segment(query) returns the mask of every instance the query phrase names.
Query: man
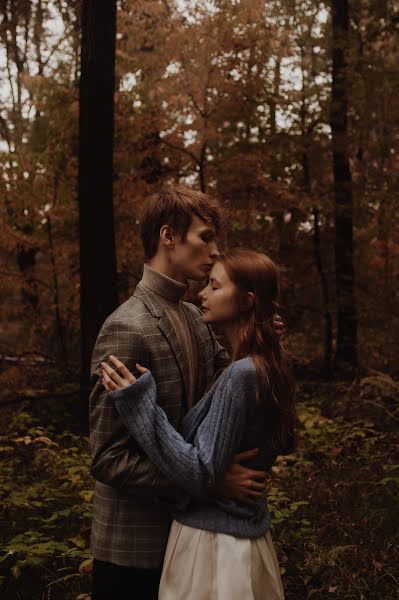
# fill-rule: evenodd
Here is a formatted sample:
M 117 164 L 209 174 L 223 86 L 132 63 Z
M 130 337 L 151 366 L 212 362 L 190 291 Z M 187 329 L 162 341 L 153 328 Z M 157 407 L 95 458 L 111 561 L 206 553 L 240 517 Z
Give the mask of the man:
M 92 531 L 93 571 L 93 600 L 100 600 L 126 597 L 147 600 L 156 599 L 171 519 L 169 509 L 187 501 L 186 495 L 162 476 L 125 429 L 114 406 L 101 382 L 101 363 L 113 354 L 133 370 L 136 361 L 151 370 L 157 384 L 158 401 L 176 429 L 185 412 L 200 399 L 218 371 L 229 363 L 228 354 L 217 342 L 211 328 L 202 322 L 200 310 L 192 304 L 181 302 L 189 280 L 202 281 L 209 272 L 218 254 L 216 239 L 222 226 L 221 209 L 215 200 L 185 186 L 179 185 L 165 189 L 147 200 L 141 220 L 141 238 L 146 256 L 143 277 L 132 296 L 107 318 L 100 332 L 93 352 L 92 369 L 94 388 L 90 398 L 90 437 L 92 457 L 92 474 L 96 480 Z M 252 453 L 243 453 L 234 459 L 217 492 L 249 502 L 258 496 L 264 484 L 256 480 L 265 478 L 266 473 L 246 469 L 237 462 L 250 457 Z

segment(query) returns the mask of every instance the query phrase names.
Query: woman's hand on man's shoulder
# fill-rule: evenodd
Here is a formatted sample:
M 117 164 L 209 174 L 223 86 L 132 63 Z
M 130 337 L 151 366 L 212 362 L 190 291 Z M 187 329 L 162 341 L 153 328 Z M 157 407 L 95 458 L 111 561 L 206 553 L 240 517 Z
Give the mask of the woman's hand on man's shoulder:
M 117 368 L 115 369 L 106 362 L 101 362 L 102 376 L 102 383 L 107 391 L 113 391 L 125 388 L 136 382 L 138 378 L 127 368 L 125 364 L 118 359 L 114 355 L 110 355 L 109 358 L 110 362 Z M 136 362 L 136 367 L 139 377 L 149 370 Z

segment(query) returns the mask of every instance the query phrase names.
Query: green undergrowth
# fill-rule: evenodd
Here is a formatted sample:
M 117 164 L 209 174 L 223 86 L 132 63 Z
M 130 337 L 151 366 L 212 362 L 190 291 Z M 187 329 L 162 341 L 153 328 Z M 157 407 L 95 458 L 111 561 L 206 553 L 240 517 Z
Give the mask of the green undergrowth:
M 351 384 L 336 382 L 303 382 L 298 389 L 298 410 L 300 422 L 300 441 L 296 453 L 279 459 L 268 481 L 269 504 L 273 517 L 273 540 L 279 558 L 287 600 L 324 599 L 395 600 L 399 593 L 397 529 L 399 478 L 399 437 L 397 432 L 399 384 L 385 375 L 376 375 Z M 72 600 L 88 598 L 91 566 L 89 543 L 93 482 L 89 474 L 88 441 L 77 434 L 67 407 L 56 401 L 2 408 L 0 447 L 1 466 L 0 475 L 0 597 L 5 600 Z
M 302 383 L 298 392 L 298 410 L 301 426 L 299 446 L 296 454 L 279 459 L 269 484 L 270 506 L 274 515 L 273 536 L 283 573 L 287 600 L 314 598 L 318 599 L 393 600 L 399 598 L 398 549 L 399 437 L 398 432 L 399 410 L 399 384 L 387 376 L 378 375 L 353 383 Z
M 0 478 L 1 533 L 0 538 L 0 595 L 2 599 L 40 600 L 88 598 L 89 574 L 92 562 L 89 546 L 90 523 L 92 511 L 93 481 L 89 474 L 88 440 L 68 430 L 68 423 L 72 426 L 72 418 L 56 399 L 56 407 L 46 401 L 39 406 L 27 404 L 23 407 L 1 408 L 3 414 L 0 442 L 1 471 Z

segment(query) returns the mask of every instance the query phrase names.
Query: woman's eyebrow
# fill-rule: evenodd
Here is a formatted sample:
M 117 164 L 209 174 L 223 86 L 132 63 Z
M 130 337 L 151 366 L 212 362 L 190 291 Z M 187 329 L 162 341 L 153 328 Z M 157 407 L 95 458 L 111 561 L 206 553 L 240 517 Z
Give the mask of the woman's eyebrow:
M 220 285 L 220 282 L 216 279 L 214 277 L 210 277 L 210 282 L 215 283 Z

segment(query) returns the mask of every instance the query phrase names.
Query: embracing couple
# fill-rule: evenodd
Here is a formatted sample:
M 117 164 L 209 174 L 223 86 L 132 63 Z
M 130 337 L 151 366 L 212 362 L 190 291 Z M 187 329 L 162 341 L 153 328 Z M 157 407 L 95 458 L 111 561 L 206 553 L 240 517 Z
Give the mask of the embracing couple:
M 146 257 L 143 275 L 132 296 L 107 318 L 99 334 L 93 353 L 92 370 L 94 388 L 90 397 L 90 434 L 93 475 L 96 481 L 92 530 L 93 572 L 93 600 L 133 599 L 190 600 L 281 600 L 284 596 L 278 565 L 269 530 L 270 523 L 264 479 L 278 455 L 293 450 L 295 419 L 292 382 L 280 343 L 281 322 L 276 312 L 279 288 L 277 267 L 268 256 L 250 250 L 236 249 L 219 254 L 217 242 L 223 228 L 220 205 L 213 198 L 182 185 L 166 188 L 148 199 L 141 218 L 141 237 Z M 201 282 L 208 277 L 208 283 L 200 293 L 201 309 L 182 300 L 190 280 Z M 217 342 L 212 326 L 224 336 L 229 353 Z

